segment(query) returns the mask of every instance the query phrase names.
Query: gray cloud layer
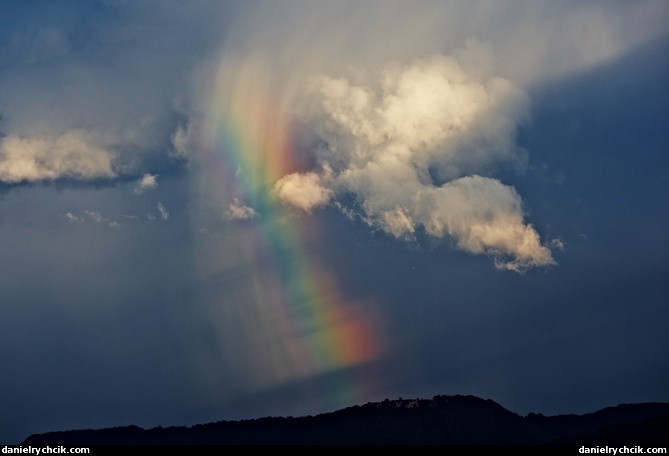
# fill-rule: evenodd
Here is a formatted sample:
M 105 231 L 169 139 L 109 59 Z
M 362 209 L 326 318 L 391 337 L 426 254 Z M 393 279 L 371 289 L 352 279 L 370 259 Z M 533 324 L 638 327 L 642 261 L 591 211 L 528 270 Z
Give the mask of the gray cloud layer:
M 404 61 L 439 53 L 449 55 L 471 37 L 494 45 L 492 51 L 498 57 L 496 74 L 521 86 L 560 76 L 611 59 L 662 31 L 665 4 L 654 1 L 608 5 L 589 3 L 566 6 L 540 2 L 529 5 L 519 2 L 364 2 L 244 2 L 201 1 L 194 4 L 166 1 L 158 4 L 125 2 L 91 2 L 84 6 L 55 2 L 40 9 L 31 8 L 29 2 L 6 6 L 10 18 L 0 39 L 0 181 L 7 183 L 46 181 L 63 178 L 81 180 L 111 179 L 125 175 L 143 175 L 147 162 L 187 156 L 188 126 L 174 128 L 185 106 L 198 106 L 201 101 L 191 99 L 186 81 L 195 69 L 201 73 L 212 67 L 202 63 L 224 41 L 225 59 L 244 62 L 261 54 L 268 57 L 273 79 L 279 79 L 280 98 L 287 102 L 302 92 L 307 78 L 318 72 L 340 78 L 351 63 L 377 69 L 391 60 Z M 459 56 L 459 64 L 469 73 L 471 53 Z

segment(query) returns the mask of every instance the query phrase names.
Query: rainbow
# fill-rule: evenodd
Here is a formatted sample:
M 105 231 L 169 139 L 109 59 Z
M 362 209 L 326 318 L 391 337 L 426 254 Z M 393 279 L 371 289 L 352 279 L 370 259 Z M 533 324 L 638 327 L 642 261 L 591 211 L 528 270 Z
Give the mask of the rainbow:
M 275 183 L 284 176 L 299 169 L 299 160 L 295 157 L 289 125 L 282 102 L 272 95 L 276 92 L 268 78 L 269 69 L 255 61 L 246 61 L 232 70 L 224 65 L 220 68 L 207 116 L 207 133 L 213 154 L 227 169 L 227 176 L 218 176 L 221 194 L 235 196 L 234 200 L 253 210 L 256 217 L 246 222 L 250 229 L 257 230 L 256 244 L 248 248 L 260 268 L 271 269 L 263 275 L 272 279 L 257 286 L 266 287 L 264 292 L 256 290 L 262 311 L 272 316 L 271 331 L 278 332 L 279 346 L 266 347 L 274 352 L 266 367 L 282 373 L 275 376 L 285 382 L 328 377 L 318 394 L 325 395 L 330 406 L 343 406 L 370 396 L 379 382 L 354 378 L 351 368 L 371 363 L 382 355 L 383 350 L 378 325 L 354 303 L 345 300 L 336 285 L 336 280 L 310 252 L 306 245 L 313 232 L 313 223 L 292 213 L 275 199 L 272 192 Z M 272 297 L 266 296 L 271 288 Z

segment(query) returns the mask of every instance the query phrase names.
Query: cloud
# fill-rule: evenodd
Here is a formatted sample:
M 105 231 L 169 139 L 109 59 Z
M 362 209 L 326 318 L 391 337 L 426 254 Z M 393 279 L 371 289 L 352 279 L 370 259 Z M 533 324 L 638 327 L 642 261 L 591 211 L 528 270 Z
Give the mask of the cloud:
M 172 133 L 171 138 L 172 147 L 170 151 L 170 156 L 175 159 L 189 160 L 193 155 L 193 150 L 197 150 L 198 144 L 195 142 L 198 135 L 198 133 L 193 123 L 189 122 L 187 126 L 179 125 L 176 130 Z
M 65 178 L 82 180 L 109 179 L 118 176 L 113 168 L 114 153 L 109 150 L 107 140 L 104 136 L 80 130 L 70 130 L 56 137 L 22 137 L 14 135 L 6 136 L 0 140 L 0 181 L 8 183 L 47 181 Z
M 257 214 L 255 210 L 243 204 L 236 198 L 234 198 L 233 202 L 229 204 L 228 210 L 225 211 L 224 216 L 225 220 L 248 220 L 254 218 Z
M 517 1 L 473 3 L 430 1 L 421 2 L 389 1 L 352 2 L 266 3 L 252 9 L 229 33 L 219 54 L 196 72 L 190 115 L 172 134 L 173 155 L 197 158 L 197 149 L 218 147 L 222 123 L 229 122 L 221 106 L 243 116 L 233 120 L 248 129 L 259 144 L 295 132 L 293 155 L 298 166 L 274 180 L 273 195 L 283 203 L 308 212 L 332 203 L 349 218 L 355 216 L 397 238 L 410 239 L 422 234 L 452 241 L 456 247 L 474 254 L 491 255 L 499 268 L 518 270 L 555 264 L 550 250 L 559 246 L 542 241 L 537 229 L 528 220 L 521 196 L 506 180 L 525 171 L 529 154 L 516 146 L 516 130 L 530 119 L 530 100 L 527 90 L 614 59 L 667 30 L 658 17 L 667 9 L 659 2 L 648 1 L 632 6 L 621 3 L 611 7 L 589 2 L 563 7 L 547 1 L 528 5 Z M 273 125 L 285 126 L 285 131 L 270 133 L 263 122 L 271 112 Z M 648 21 L 648 28 L 636 27 Z
M 134 192 L 139 195 L 146 191 L 154 190 L 158 186 L 157 179 L 157 175 L 153 175 L 146 172 L 143 177 L 139 180 L 135 187 Z
M 390 60 L 401 61 L 423 55 L 449 52 L 473 37 L 487 43 L 492 53 L 499 56 L 492 69 L 477 62 L 480 71 L 492 71 L 524 87 L 588 68 L 623 54 L 634 46 L 666 32 L 666 1 L 619 2 L 611 6 L 589 1 L 566 6 L 548 2 L 477 2 L 421 1 L 418 6 L 412 2 L 387 0 L 363 2 L 248 2 L 206 1 L 194 3 L 164 2 L 112 2 L 78 5 L 75 16 L 70 8 L 49 7 L 37 15 L 32 7 L 17 3 L 6 11 L 11 19 L 0 32 L 0 112 L 3 137 L 0 147 L 0 182 L 11 183 L 64 179 L 87 181 L 144 173 L 148 163 L 170 163 L 169 158 L 190 159 L 197 153 L 198 117 L 202 99 L 211 94 L 201 75 L 212 69 L 203 59 L 222 45 L 227 61 L 247 62 L 261 55 L 271 56 L 266 67 L 272 69 L 252 82 L 279 79 L 277 99 L 281 105 L 303 91 L 305 79 L 319 70 L 337 77 L 348 65 L 364 63 L 372 68 Z M 470 74 L 467 57 L 458 60 Z
M 332 197 L 333 191 L 320 184 L 322 177 L 313 172 L 301 174 L 294 174 L 286 175 L 277 182 L 274 187 L 274 193 L 282 200 L 307 212 L 317 207 L 322 206 L 328 203 Z
M 159 202 L 157 205 L 157 208 L 163 220 L 168 220 L 170 214 L 169 213 L 163 205 Z
M 97 223 L 102 223 L 103 219 L 101 214 L 98 212 L 85 210 L 84 212 L 89 218 Z
M 82 215 L 78 216 L 69 211 L 62 216 L 70 223 L 85 223 L 87 219 L 93 222 L 98 225 L 105 224 L 113 228 L 119 228 L 123 225 L 113 220 L 110 220 L 104 217 L 100 212 L 96 211 L 88 210 L 84 210 Z
M 67 220 L 69 222 L 74 223 L 83 221 L 81 219 L 70 212 L 67 212 L 64 216 Z
M 171 137 L 180 119 L 178 100 L 187 95 L 190 74 L 206 55 L 219 45 L 231 19 L 243 7 L 227 1 L 207 1 L 188 5 L 150 1 L 143 4 L 120 2 L 95 2 L 65 7 L 61 4 L 47 5 L 37 11 L 28 1 L 5 6 L 6 19 L 0 32 L 0 181 L 9 184 L 64 179 L 88 181 L 143 174 L 149 168 L 181 166 L 170 159 L 180 158 L 180 149 L 171 145 Z
M 458 248 L 476 254 L 486 254 L 494 257 L 499 268 L 517 270 L 554 264 L 550 249 L 541 243 L 540 237 L 532 225 L 525 223 L 521 197 L 513 188 L 483 174 L 493 172 L 501 164 L 511 163 L 514 167 L 523 168 L 525 155 L 515 147 L 515 130 L 528 116 L 529 97 L 506 79 L 491 74 L 493 57 L 483 48 L 474 43 L 458 52 L 460 57 L 437 55 L 414 60 L 405 65 L 391 64 L 382 69 L 376 78 L 369 76 L 356 83 L 345 77 L 316 76 L 310 83 L 309 98 L 302 106 L 303 123 L 319 133 L 317 155 L 319 171 L 289 174 L 275 184 L 274 193 L 284 202 L 306 211 L 326 204 L 337 196 L 353 195 L 365 222 L 398 238 L 413 238 L 420 227 L 429 236 L 437 238 L 451 237 Z M 460 63 L 460 59 L 467 61 L 468 70 Z M 364 71 L 356 71 L 359 80 Z
M 565 246 L 564 240 L 557 238 L 553 239 L 550 242 L 551 247 L 558 250 L 564 250 Z

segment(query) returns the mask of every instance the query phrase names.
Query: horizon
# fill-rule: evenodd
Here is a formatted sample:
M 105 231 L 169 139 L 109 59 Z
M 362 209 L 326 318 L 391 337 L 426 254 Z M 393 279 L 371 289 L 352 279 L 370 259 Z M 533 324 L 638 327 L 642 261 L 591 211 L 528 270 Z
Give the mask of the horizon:
M 668 419 L 669 403 L 624 404 L 581 415 L 567 414 L 552 416 L 531 413 L 525 416 L 519 415 L 490 400 L 472 396 L 440 396 L 429 399 L 400 399 L 371 402 L 316 415 L 279 417 L 270 416 L 244 420 L 228 420 L 185 426 L 159 426 L 145 429 L 134 425 L 100 429 L 82 429 L 31 435 L 20 445 L 61 444 L 203 444 L 333 444 L 466 444 L 544 444 L 609 443 L 622 444 L 635 440 L 639 443 L 662 443 L 662 422 Z M 388 426 L 396 429 L 401 426 L 405 433 L 387 435 Z M 443 422 L 454 420 L 460 424 L 444 429 Z M 308 423 L 310 431 L 307 436 L 299 429 Z M 311 427 L 320 423 L 320 433 Z M 375 415 L 370 421 L 370 413 Z

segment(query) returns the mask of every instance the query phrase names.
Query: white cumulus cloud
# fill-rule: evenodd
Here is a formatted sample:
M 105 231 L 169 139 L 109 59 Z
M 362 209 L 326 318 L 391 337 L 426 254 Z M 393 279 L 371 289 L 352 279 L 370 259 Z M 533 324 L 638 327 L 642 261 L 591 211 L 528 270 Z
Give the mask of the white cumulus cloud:
M 223 217 L 227 220 L 248 220 L 253 218 L 257 215 L 256 211 L 252 208 L 243 204 L 236 198 L 234 198 L 233 202 L 229 204 L 228 208 L 225 212 Z
M 321 176 L 313 172 L 309 172 L 303 174 L 295 173 L 285 176 L 276 183 L 274 189 L 275 194 L 282 200 L 305 211 L 309 212 L 314 208 L 325 205 L 329 202 L 333 192 L 321 184 Z
M 194 76 L 195 88 L 187 122 L 181 122 L 171 137 L 173 155 L 190 159 L 220 143 L 221 122 L 229 122 L 228 113 L 210 109 L 212 100 L 239 115 L 259 149 L 268 141 L 275 142 L 289 131 L 298 133 L 293 152 L 299 166 L 274 180 L 273 195 L 284 203 L 308 212 L 331 203 L 349 218 L 357 217 L 399 239 L 413 238 L 422 233 L 447 240 L 469 253 L 491 255 L 499 268 L 521 270 L 555 263 L 550 249 L 560 250 L 559 243 L 545 242 L 527 218 L 520 194 L 500 178 L 526 169 L 528 153 L 516 147 L 516 130 L 529 118 L 530 101 L 526 91 L 617 58 L 666 31 L 666 3 L 654 1 L 602 5 L 597 2 L 581 2 L 567 7 L 543 0 L 529 5 L 521 1 L 472 2 L 429 1 L 415 2 L 386 0 L 377 2 L 265 2 L 232 28 L 217 57 Z M 273 123 L 266 122 L 269 105 Z
M 170 214 L 169 213 L 163 205 L 163 204 L 159 202 L 157 205 L 157 208 L 163 220 L 168 220 Z
M 305 122 L 319 132 L 320 145 L 316 152 L 320 168 L 315 171 L 291 174 L 276 182 L 275 193 L 284 202 L 306 211 L 328 203 L 338 195 L 353 194 L 366 223 L 399 238 L 412 238 L 419 228 L 434 238 L 450 237 L 460 249 L 473 253 L 493 256 L 499 268 L 517 270 L 553 264 L 552 254 L 532 225 L 525 222 L 522 201 L 515 189 L 490 176 L 498 166 L 509 165 L 522 169 L 525 155 L 515 147 L 515 129 L 528 115 L 528 96 L 508 80 L 492 74 L 491 56 L 478 44 L 470 42 L 470 47 L 459 51 L 459 57 L 435 55 L 402 65 L 395 63 L 384 68 L 378 75 L 335 78 L 322 75 L 311 80 L 310 100 L 301 107 Z M 459 63 L 466 58 L 467 66 Z
M 56 137 L 23 137 L 15 135 L 10 135 L 0 139 L 0 181 L 8 183 L 47 181 L 65 178 L 84 180 L 103 179 L 111 179 L 117 175 L 113 168 L 114 154 L 108 148 L 104 137 L 93 133 L 80 130 L 70 130 Z
M 157 179 L 157 175 L 153 175 L 149 173 L 145 173 L 141 179 L 136 184 L 134 192 L 139 195 L 146 191 L 154 190 L 158 186 Z

